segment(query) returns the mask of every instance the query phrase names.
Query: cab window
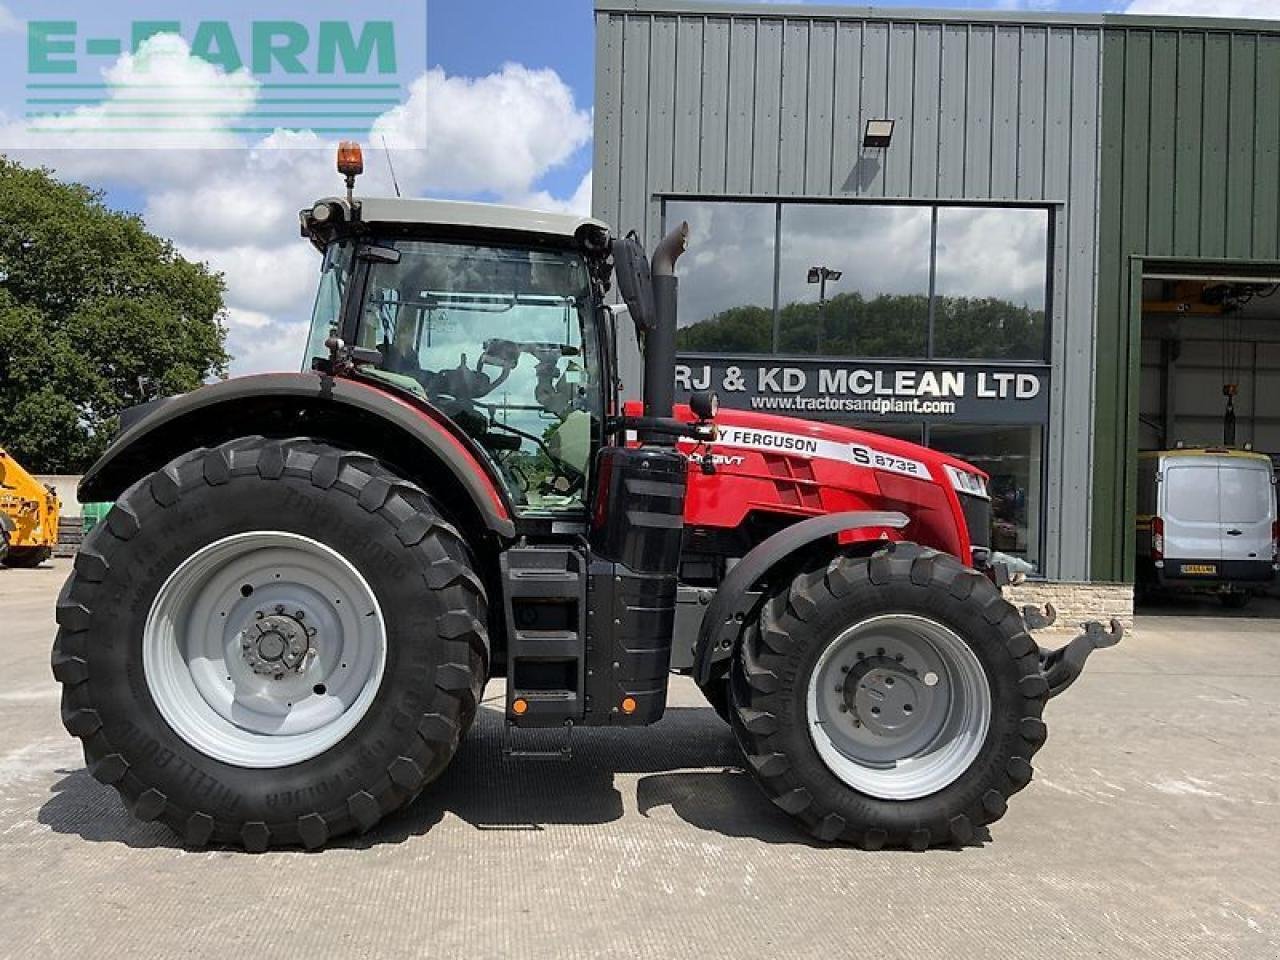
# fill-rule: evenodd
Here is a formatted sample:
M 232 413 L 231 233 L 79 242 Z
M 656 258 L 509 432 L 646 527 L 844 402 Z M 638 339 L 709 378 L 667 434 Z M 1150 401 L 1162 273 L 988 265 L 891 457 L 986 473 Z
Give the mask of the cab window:
M 588 273 L 581 256 L 570 251 L 414 241 L 397 243 L 398 263 L 372 263 L 362 306 L 358 343 L 381 352 L 380 375 L 385 379 L 430 401 L 475 438 L 494 460 L 521 512 L 556 512 L 581 509 L 588 486 L 592 450 L 601 430 L 602 400 L 594 335 L 595 316 Z

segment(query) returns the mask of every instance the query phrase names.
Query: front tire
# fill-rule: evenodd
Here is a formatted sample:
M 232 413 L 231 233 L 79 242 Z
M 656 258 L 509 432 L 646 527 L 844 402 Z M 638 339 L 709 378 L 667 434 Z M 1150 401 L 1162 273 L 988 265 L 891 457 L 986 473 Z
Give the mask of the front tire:
M 138 818 L 164 821 L 191 846 L 223 842 L 256 851 L 289 844 L 315 848 L 344 833 L 368 830 L 385 815 L 411 801 L 448 763 L 474 715 L 488 665 L 485 594 L 462 538 L 423 491 L 399 478 L 371 457 L 308 440 L 275 441 L 252 437 L 184 455 L 130 488 L 83 545 L 58 604 L 53 670 L 63 687 L 62 716 L 68 731 L 81 739 L 90 773 L 117 789 Z
M 1009 797 L 1030 783 L 1032 758 L 1047 736 L 1041 715 L 1049 688 L 1039 672 L 1037 649 L 1015 610 L 987 578 L 943 554 L 911 544 L 893 544 L 869 558 L 836 557 L 826 568 L 804 572 L 769 596 L 746 631 L 733 671 L 734 729 L 754 777 L 772 800 L 821 840 L 846 842 L 873 849 L 887 846 L 926 847 L 971 842 L 977 828 L 1003 816 Z

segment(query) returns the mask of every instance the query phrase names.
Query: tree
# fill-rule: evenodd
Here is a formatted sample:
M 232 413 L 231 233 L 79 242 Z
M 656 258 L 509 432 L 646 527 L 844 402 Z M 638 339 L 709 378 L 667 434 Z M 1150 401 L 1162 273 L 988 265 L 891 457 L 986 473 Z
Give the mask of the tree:
M 205 379 L 225 373 L 223 277 L 178 255 L 170 242 L 149 233 L 139 217 L 107 209 L 101 193 L 79 184 L 59 182 L 49 170 L 27 168 L 0 156 L 0 442 L 33 473 L 73 473 L 83 471 L 110 441 L 116 416 L 123 408 L 195 388 Z

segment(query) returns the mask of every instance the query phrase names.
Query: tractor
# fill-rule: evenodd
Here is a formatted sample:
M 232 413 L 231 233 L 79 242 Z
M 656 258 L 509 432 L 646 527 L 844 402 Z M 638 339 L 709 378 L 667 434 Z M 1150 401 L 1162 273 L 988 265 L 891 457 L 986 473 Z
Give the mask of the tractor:
M 1043 650 L 1029 635 L 1054 613 L 1008 604 L 989 544 L 988 477 L 963 461 L 919 446 L 830 424 L 724 410 L 705 392 L 675 404 L 676 267 L 688 226 L 672 229 L 648 259 L 639 241 L 590 218 L 471 203 L 355 196 L 359 146 L 341 145 L 338 166 L 348 188 L 301 211 L 301 230 L 323 257 L 303 372 L 235 378 L 125 412 L 118 437 L 82 480 L 80 499 L 114 502 L 84 543 L 57 604 L 52 670 L 62 685 L 62 717 L 96 779 L 117 789 L 136 818 L 165 822 L 190 846 L 319 847 L 342 835 L 366 830 L 411 801 L 446 768 L 473 721 L 487 680 L 505 676 L 504 744 L 550 738 L 563 748 L 578 727 L 651 725 L 663 717 L 671 674 L 688 674 L 731 729 L 762 791 L 816 838 L 870 848 L 968 844 L 1032 778 L 1032 757 L 1045 741 L 1044 705 L 1077 678 L 1090 651 L 1120 638 L 1095 624 L 1061 649 Z

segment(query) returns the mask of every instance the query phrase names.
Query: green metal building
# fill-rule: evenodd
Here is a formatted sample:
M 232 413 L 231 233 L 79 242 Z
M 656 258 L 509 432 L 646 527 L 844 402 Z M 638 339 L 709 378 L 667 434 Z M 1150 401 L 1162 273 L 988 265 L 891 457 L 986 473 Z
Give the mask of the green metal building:
M 597 0 L 594 214 L 653 243 L 678 218 L 690 221 L 694 245 L 682 264 L 682 386 L 721 388 L 722 401 L 792 415 L 837 419 L 948 449 L 986 468 L 996 482 L 1002 547 L 1050 579 L 1122 581 L 1133 575 L 1137 451 L 1162 445 L 1223 441 L 1223 382 L 1234 383 L 1238 442 L 1280 454 L 1280 298 L 1269 282 L 1280 279 L 1280 22 L 938 11 L 675 0 Z M 941 402 L 920 386 L 939 382 L 962 385 Z M 821 267 L 840 276 L 830 287 L 805 284 Z M 818 396 L 814 384 L 850 384 Z
M 1094 578 L 1126 579 L 1133 565 L 1145 278 L 1205 277 L 1263 281 L 1280 278 L 1280 23 L 1134 19 L 1106 17 L 1102 53 L 1096 389 L 1091 572 Z M 1275 415 L 1280 413 L 1280 380 L 1273 368 L 1279 322 L 1272 333 L 1263 328 L 1251 338 L 1270 360 L 1253 373 L 1258 405 L 1247 413 L 1253 429 L 1243 436 L 1268 453 L 1280 452 L 1275 436 Z

